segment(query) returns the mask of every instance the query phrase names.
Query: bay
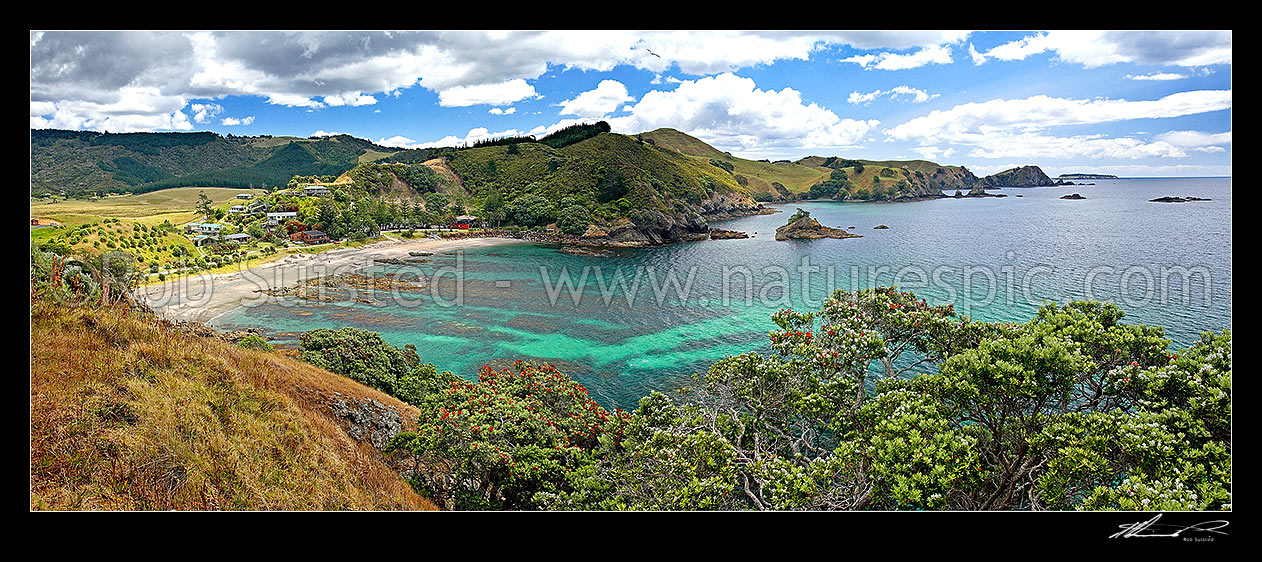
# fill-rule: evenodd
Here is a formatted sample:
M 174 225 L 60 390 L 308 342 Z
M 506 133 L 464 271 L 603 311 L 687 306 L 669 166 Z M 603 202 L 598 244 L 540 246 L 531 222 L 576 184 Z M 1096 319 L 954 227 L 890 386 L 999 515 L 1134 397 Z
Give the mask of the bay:
M 1123 321 L 1161 326 L 1178 347 L 1188 345 L 1202 332 L 1231 328 L 1231 178 L 1146 178 L 1086 181 L 1092 185 L 994 190 L 1008 197 L 948 199 L 901 203 L 804 202 L 768 206 L 785 212 L 740 218 L 714 225 L 748 233 L 749 239 L 713 240 L 616 251 L 609 257 L 574 256 L 545 245 L 525 244 L 482 248 L 434 256 L 426 263 L 375 266 L 372 273 L 424 278 L 438 289 L 421 295 L 368 295 L 377 305 L 359 302 L 317 303 L 287 299 L 232 311 L 214 322 L 221 329 L 260 327 L 274 334 L 350 326 L 379 332 L 393 345 L 415 344 L 423 360 L 472 379 L 481 365 L 531 358 L 552 362 L 589 388 L 603 406 L 630 409 L 651 390 L 671 391 L 724 355 L 767 350 L 767 332 L 775 328 L 769 316 L 778 309 L 813 310 L 833 290 L 896 284 L 936 304 L 953 303 L 958 311 L 986 321 L 1026 322 L 1042 303 L 1089 299 L 1116 303 L 1127 313 Z M 773 232 L 799 207 L 824 225 L 851 229 L 863 238 L 775 241 Z M 1156 204 L 1148 200 L 1164 196 L 1196 196 L 1211 200 Z M 1082 194 L 1083 200 L 1059 199 L 1072 192 Z

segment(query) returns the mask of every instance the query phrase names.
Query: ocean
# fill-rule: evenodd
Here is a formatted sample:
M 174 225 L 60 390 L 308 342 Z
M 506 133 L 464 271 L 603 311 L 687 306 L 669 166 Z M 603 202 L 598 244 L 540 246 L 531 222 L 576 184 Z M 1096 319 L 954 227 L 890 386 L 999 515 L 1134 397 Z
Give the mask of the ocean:
M 953 303 L 958 311 L 986 321 L 1026 322 L 1042 303 L 1089 299 L 1114 302 L 1126 312 L 1123 322 L 1162 326 L 1175 347 L 1190 345 L 1202 331 L 1220 331 L 1231 327 L 1231 178 L 1145 178 L 1079 181 L 1093 185 L 993 190 L 1008 197 L 949 199 L 899 203 L 804 202 L 769 206 L 784 212 L 717 222 L 714 226 L 748 233 L 751 238 L 678 243 L 650 248 L 616 250 L 610 257 L 570 256 L 546 245 L 526 244 L 488 247 L 417 258 L 425 263 L 377 264 L 370 271 L 424 282 L 432 289 L 415 293 L 357 293 L 363 302 L 314 303 L 287 298 L 226 313 L 213 322 L 222 329 L 261 328 L 292 344 L 295 331 L 349 326 L 378 332 L 393 345 L 415 344 L 422 360 L 472 379 L 481 365 L 531 358 L 551 362 L 586 386 L 603 406 L 630 409 L 651 390 L 667 391 L 689 383 L 689 377 L 725 355 L 767 350 L 767 332 L 775 328 L 769 316 L 778 309 L 815 310 L 829 292 L 895 284 L 936 304 Z M 773 232 L 799 207 L 826 226 L 851 229 L 862 238 L 776 241 Z M 1210 201 L 1149 203 L 1161 196 L 1196 196 Z M 1060 196 L 1081 193 L 1083 200 L 1060 200 Z

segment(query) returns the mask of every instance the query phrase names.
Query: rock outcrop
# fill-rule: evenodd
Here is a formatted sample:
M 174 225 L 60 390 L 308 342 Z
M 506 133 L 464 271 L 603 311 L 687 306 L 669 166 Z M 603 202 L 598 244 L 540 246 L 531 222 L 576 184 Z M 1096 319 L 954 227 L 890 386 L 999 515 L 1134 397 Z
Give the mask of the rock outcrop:
M 729 239 L 739 239 L 750 238 L 746 232 L 735 231 L 712 227 L 710 230 L 710 239 L 714 240 Z
M 1072 193 L 1074 194 L 1067 195 L 1060 197 L 1060 199 L 1073 200 L 1082 200 L 1087 198 L 1077 193 Z
M 347 434 L 357 441 L 368 441 L 377 449 L 383 449 L 394 436 L 401 432 L 403 427 L 400 412 L 393 406 L 388 406 L 370 398 L 355 398 L 350 396 L 350 400 L 341 397 L 340 393 L 334 393 L 339 397 L 331 407 L 335 417 L 349 421 Z
M 818 221 L 810 217 L 808 212 L 799 209 L 786 225 L 776 228 L 775 240 L 781 241 L 795 239 L 808 239 L 831 238 L 841 239 L 862 237 L 842 229 L 822 226 Z
M 1190 197 L 1166 196 L 1150 200 L 1150 202 L 1173 203 L 1178 203 L 1196 201 L 1208 201 L 1212 200 L 1208 198 Z

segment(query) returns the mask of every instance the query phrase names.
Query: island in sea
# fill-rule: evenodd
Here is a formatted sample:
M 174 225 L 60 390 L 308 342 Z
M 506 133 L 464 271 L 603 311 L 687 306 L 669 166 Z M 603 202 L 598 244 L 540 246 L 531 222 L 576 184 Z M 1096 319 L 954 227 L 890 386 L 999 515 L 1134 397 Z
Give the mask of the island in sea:
M 1118 176 L 1114 175 L 1106 174 L 1080 173 L 1071 173 L 1067 174 L 1061 174 L 1057 177 L 1064 180 L 1075 179 L 1118 179 Z

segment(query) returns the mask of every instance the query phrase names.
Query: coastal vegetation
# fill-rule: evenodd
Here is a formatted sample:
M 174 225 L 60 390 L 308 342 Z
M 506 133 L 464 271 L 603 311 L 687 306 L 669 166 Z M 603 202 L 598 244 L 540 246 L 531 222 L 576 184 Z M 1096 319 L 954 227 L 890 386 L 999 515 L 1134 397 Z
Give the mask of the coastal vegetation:
M 773 318 L 779 329 L 768 334 L 773 354 L 745 353 L 720 360 L 674 396 L 654 391 L 631 412 L 605 410 L 578 384 L 551 365 L 521 362 L 497 371 L 485 366 L 475 382 L 422 368 L 430 392 L 409 394 L 407 401 L 420 409 L 416 430 L 399 433 L 386 448 L 415 458 L 410 480 L 426 496 L 446 507 L 460 509 L 699 509 L 1208 510 L 1231 509 L 1230 443 L 1231 333 L 1206 334 L 1188 349 L 1171 350 L 1160 328 L 1122 323 L 1117 306 L 1092 302 L 1046 305 L 1024 324 L 978 322 L 891 287 L 854 292 L 838 291 L 816 312 L 779 311 Z

